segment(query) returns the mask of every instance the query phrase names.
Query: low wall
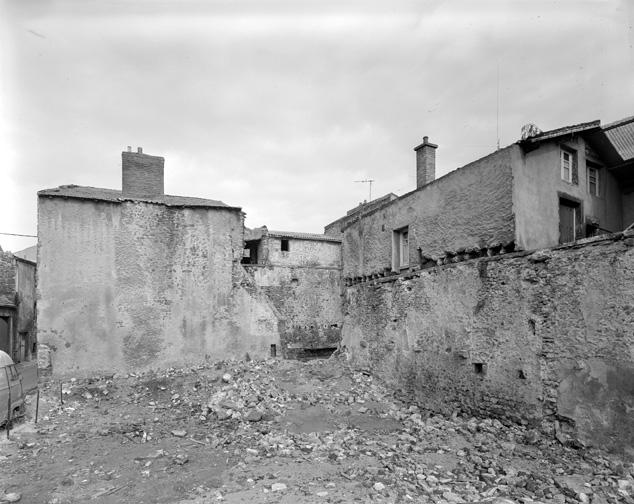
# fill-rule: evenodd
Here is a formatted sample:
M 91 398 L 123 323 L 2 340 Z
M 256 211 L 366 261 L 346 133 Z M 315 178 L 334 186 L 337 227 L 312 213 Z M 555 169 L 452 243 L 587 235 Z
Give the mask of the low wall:
M 455 410 L 491 415 L 541 426 L 546 429 L 560 427 L 558 434 L 565 435 L 567 430 L 579 440 L 613 449 L 623 449 L 634 457 L 634 419 L 630 413 L 634 405 L 634 238 L 619 236 L 615 238 L 570 247 L 476 259 L 432 268 L 404 276 L 390 277 L 349 286 L 345 290 L 343 342 L 358 365 L 369 366 L 408 398 L 431 410 L 450 412 Z

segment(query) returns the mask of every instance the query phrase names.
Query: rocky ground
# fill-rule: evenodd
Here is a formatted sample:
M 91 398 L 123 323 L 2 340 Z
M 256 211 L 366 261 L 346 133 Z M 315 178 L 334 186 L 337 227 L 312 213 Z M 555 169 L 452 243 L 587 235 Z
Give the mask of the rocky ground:
M 60 404 L 60 382 L 52 380 L 41 385 L 39 421 L 34 424 L 35 397 L 31 396 L 26 420 L 15 426 L 7 441 L 5 431 L 0 431 L 0 502 L 52 503 L 166 503 L 197 504 L 219 502 L 237 503 L 390 502 L 451 503 L 473 502 L 520 503 L 634 503 L 634 466 L 602 451 L 566 447 L 523 426 L 505 425 L 494 419 L 433 416 L 413 405 L 402 404 L 367 371 L 351 369 L 343 358 L 303 362 L 276 360 L 241 362 L 223 362 L 208 366 L 62 382 Z

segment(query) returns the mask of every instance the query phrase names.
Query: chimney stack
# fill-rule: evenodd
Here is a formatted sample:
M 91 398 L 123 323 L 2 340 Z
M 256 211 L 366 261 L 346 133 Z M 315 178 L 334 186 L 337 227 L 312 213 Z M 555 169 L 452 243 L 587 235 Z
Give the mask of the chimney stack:
M 137 153 L 131 152 L 131 148 L 126 152 L 122 152 L 122 192 L 124 196 L 135 197 L 149 197 L 162 196 L 164 193 L 164 158 L 162 157 L 148 155 L 142 153 L 142 148 L 138 146 Z
M 435 179 L 435 152 L 438 146 L 438 145 L 429 142 L 427 136 L 423 136 L 423 143 L 414 148 L 416 152 L 417 189 L 431 182 Z

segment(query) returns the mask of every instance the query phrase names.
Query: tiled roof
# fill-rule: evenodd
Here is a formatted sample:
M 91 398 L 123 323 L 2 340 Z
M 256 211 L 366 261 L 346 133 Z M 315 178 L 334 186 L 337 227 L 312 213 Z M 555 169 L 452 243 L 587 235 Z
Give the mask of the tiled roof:
M 57 188 L 38 191 L 39 196 L 72 198 L 79 199 L 106 201 L 116 203 L 124 201 L 138 201 L 159 204 L 172 207 L 220 207 L 230 209 L 241 209 L 238 207 L 231 207 L 220 201 L 201 198 L 167 195 L 163 195 L 151 197 L 139 197 L 123 195 L 122 191 L 110 189 L 71 185 L 64 185 Z
M 634 158 L 634 116 L 606 125 L 602 129 L 613 146 L 624 161 L 628 161 Z
M 600 127 L 600 120 L 597 120 L 559 128 L 548 131 L 542 132 L 527 139 L 529 142 L 541 141 L 554 138 L 561 136 L 580 132 L 598 128 Z
M 304 233 L 298 232 L 276 231 L 271 230 L 267 232 L 269 236 L 281 238 L 289 238 L 306 240 L 321 241 L 326 241 L 340 243 L 341 239 L 336 237 L 320 234 Z

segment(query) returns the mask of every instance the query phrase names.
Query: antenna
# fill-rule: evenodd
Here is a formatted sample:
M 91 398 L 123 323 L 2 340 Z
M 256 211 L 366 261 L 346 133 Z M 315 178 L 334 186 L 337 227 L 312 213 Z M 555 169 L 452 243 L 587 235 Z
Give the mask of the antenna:
M 500 97 L 499 99 L 500 93 L 500 85 L 499 64 L 498 60 L 497 67 L 497 86 L 496 109 L 496 130 L 497 146 L 497 150 L 501 149 L 500 148 L 500 143 L 499 122 L 499 115 Z
M 372 184 L 374 181 L 374 179 L 366 179 L 362 180 L 353 181 L 356 183 L 368 183 L 369 185 L 369 197 L 368 202 L 370 202 L 372 200 L 371 195 Z

